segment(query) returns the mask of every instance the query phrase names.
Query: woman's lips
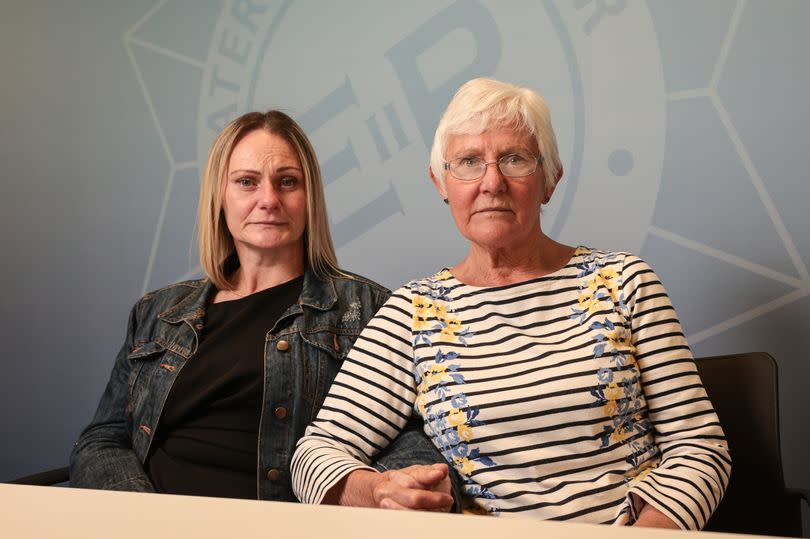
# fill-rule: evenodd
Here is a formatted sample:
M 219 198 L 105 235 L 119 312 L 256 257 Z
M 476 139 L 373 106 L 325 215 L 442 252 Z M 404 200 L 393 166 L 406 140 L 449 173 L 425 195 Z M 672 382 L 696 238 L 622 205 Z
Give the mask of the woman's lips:
M 485 208 L 477 210 L 473 213 L 499 212 L 511 212 L 511 210 L 507 208 L 499 207 L 494 207 L 492 208 Z

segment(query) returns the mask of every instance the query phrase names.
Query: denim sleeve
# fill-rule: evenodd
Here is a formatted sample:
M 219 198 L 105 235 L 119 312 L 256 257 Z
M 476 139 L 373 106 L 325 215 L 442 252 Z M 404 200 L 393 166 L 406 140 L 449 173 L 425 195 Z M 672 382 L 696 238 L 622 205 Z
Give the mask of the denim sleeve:
M 369 319 L 375 315 L 386 302 L 390 297 L 392 293 L 389 289 L 385 288 L 380 290 L 375 294 L 375 298 L 376 302 L 374 306 L 374 311 L 370 313 Z M 366 325 L 369 320 L 366 320 Z
M 154 488 L 132 447 L 130 434 L 131 430 L 131 417 L 127 410 L 130 372 L 132 368 L 131 362 L 127 357 L 133 346 L 134 333 L 137 325 L 137 312 L 140 301 L 132 310 L 130 314 L 126 339 L 116 359 L 110 378 L 93 419 L 81 434 L 73 449 L 70 460 L 70 484 L 74 487 L 110 490 L 121 490 L 141 492 L 154 492 Z
M 409 421 L 406 427 L 377 457 L 372 463 L 375 468 L 381 471 L 404 468 L 416 464 L 428 465 L 436 463 L 448 464 L 446 460 L 424 432 L 422 418 L 414 414 Z M 454 500 L 453 512 L 460 513 L 460 503 L 462 499 L 463 484 L 454 467 L 448 465 L 452 487 L 452 493 Z

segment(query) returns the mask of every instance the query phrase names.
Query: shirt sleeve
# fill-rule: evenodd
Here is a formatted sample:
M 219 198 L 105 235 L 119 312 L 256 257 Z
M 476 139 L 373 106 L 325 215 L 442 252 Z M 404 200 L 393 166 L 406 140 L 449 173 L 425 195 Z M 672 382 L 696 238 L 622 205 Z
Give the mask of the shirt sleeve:
M 646 262 L 634 256 L 626 256 L 623 269 L 623 294 L 630 316 L 632 342 L 656 443 L 660 452 L 660 462 L 637 479 L 629 491 L 662 512 L 684 529 L 701 529 L 717 507 L 728 484 L 731 468 L 729 451 L 721 425 L 699 377 L 693 357 L 672 304 L 658 277 Z
M 139 319 L 138 313 L 143 299 L 132 308 L 129 318 L 126 339 L 117 357 L 109 380 L 94 417 L 90 424 L 86 427 L 75 444 L 70 457 L 70 483 L 72 487 L 143 492 L 154 492 L 154 488 L 132 446 L 130 431 L 132 417 L 128 410 L 128 385 L 133 362 L 127 358 L 134 346 L 133 338 Z
M 316 418 L 299 441 L 291 465 L 293 493 L 304 503 L 320 504 L 326 493 L 345 476 L 356 469 L 374 469 L 369 466 L 372 457 L 387 446 L 405 427 L 411 414 L 416 394 L 412 357 L 413 351 L 411 325 L 412 317 L 411 294 L 409 289 L 403 287 L 393 294 L 361 333 L 343 364 Z

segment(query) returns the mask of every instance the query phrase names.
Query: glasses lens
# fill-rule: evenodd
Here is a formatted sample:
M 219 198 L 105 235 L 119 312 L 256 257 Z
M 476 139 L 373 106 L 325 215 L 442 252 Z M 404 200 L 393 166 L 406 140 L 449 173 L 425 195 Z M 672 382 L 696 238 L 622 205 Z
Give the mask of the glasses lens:
M 501 172 L 508 177 L 521 177 L 530 175 L 536 170 L 537 164 L 537 159 L 527 155 L 521 154 L 511 154 L 503 157 L 498 161 L 498 165 Z
M 478 157 L 467 157 L 456 159 L 450 162 L 449 170 L 454 177 L 461 180 L 472 180 L 477 179 L 483 175 L 486 167 L 484 160 Z
M 507 177 L 518 178 L 528 176 L 535 172 L 537 168 L 539 159 L 529 155 L 515 153 L 504 156 L 498 160 L 497 165 L 501 173 Z M 460 180 L 476 180 L 480 178 L 485 174 L 488 163 L 483 158 L 477 157 L 464 157 L 450 161 L 446 166 L 449 170 L 452 176 Z

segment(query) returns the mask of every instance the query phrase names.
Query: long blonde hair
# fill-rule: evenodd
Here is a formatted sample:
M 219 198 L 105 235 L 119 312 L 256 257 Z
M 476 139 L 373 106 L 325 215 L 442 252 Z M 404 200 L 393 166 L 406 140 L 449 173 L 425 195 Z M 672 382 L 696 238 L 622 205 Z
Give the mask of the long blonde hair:
M 244 114 L 231 122 L 219 133 L 210 150 L 202 178 L 198 208 L 198 242 L 201 267 L 208 278 L 220 289 L 231 289 L 234 285 L 229 280 L 226 270 L 226 261 L 235 253 L 235 246 L 223 214 L 222 200 L 229 159 L 234 148 L 248 133 L 261 129 L 283 138 L 292 146 L 302 164 L 306 194 L 307 224 L 304 232 L 305 262 L 317 276 L 339 275 L 338 263 L 330 233 L 320 168 L 312 145 L 303 130 L 290 116 L 276 110 L 265 112 L 252 112 Z

